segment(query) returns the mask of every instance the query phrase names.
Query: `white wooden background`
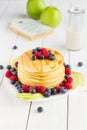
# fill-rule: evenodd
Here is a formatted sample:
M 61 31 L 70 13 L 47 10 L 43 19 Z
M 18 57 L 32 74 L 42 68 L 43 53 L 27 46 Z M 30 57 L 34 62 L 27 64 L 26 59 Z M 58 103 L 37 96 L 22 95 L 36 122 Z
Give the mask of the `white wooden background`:
M 68 96 L 60 97 L 58 100 L 42 102 L 29 102 L 17 99 L 15 97 L 8 88 L 8 83 L 7 85 L 4 79 L 4 75 L 5 69 L 1 71 L 0 72 L 0 130 L 49 130 L 47 129 L 54 130 L 87 130 L 87 92 L 83 91 L 84 92 L 75 92 L 71 94 L 67 97 Z M 0 64 L 4 64 L 4 68 L 7 64 L 10 56 L 15 55 L 19 55 L 28 49 L 33 48 L 37 46 L 41 46 L 42 38 L 33 42 L 27 40 L 9 31 L 9 23 L 14 19 L 20 17 L 27 17 L 26 14 L 26 0 L 0 0 Z M 65 38 L 66 30 L 65 32 L 67 20 L 68 19 L 67 10 L 71 7 L 71 3 L 72 5 L 76 3 L 78 6 L 82 6 L 87 12 L 87 0 L 73 1 L 73 2 L 69 0 L 61 0 L 53 2 L 51 3 L 61 9 L 63 20 L 61 26 L 56 29 L 54 33 L 44 39 L 44 46 L 49 47 L 51 47 L 57 49 L 64 55 L 65 61 L 67 63 L 71 64 L 72 66 L 72 70 L 76 70 L 82 72 L 87 73 L 87 44 L 85 41 L 85 46 L 82 50 L 74 52 L 72 51 L 68 51 L 65 46 Z M 44 108 L 44 112 L 40 114 L 36 112 L 38 106 L 42 106 Z M 82 68 L 77 67 L 78 60 L 79 61 L 83 61 L 84 65 Z M 12 48 L 14 45 L 18 45 L 18 49 L 13 51 Z M 87 14 L 85 14 L 85 21 L 87 21 Z M 85 26 L 85 30 L 87 30 L 87 26 Z M 49 3 L 49 0 L 45 2 Z M 86 40 L 87 42 L 87 37 Z

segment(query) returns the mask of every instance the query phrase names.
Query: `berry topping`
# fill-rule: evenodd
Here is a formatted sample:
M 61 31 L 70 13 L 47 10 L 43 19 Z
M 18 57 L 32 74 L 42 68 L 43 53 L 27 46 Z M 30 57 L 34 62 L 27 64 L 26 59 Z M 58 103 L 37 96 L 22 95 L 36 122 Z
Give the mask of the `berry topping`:
M 67 90 L 72 89 L 72 87 L 71 83 L 66 83 L 65 86 Z
M 10 80 L 10 83 L 14 85 L 16 81 L 14 80 Z
M 36 89 L 31 89 L 30 92 L 31 93 L 33 94 L 36 93 Z
M 9 70 L 8 70 L 5 75 L 8 79 L 9 78 L 13 75 L 11 71 Z
M 53 55 L 49 55 L 49 60 L 54 60 L 55 58 L 55 56 Z
M 3 65 L 0 65 L 0 70 L 1 70 L 5 67 Z
M 33 54 L 37 57 L 35 58 L 40 58 L 41 54 L 41 52 L 36 52 Z
M 46 87 L 44 86 L 41 86 L 37 87 L 37 92 L 42 93 L 44 93 L 46 91 Z
M 33 54 L 38 51 L 35 49 L 33 49 L 32 51 L 32 55 Z
M 29 91 L 29 89 L 27 85 L 23 85 L 22 88 L 22 90 L 26 93 L 30 92 Z
M 64 68 L 70 68 L 71 70 L 71 66 L 68 64 L 64 66 L 66 67 Z
M 38 47 L 36 49 L 37 51 L 41 51 L 39 50 L 42 48 Z
M 68 77 L 67 79 L 67 83 L 72 83 L 73 82 L 73 78 L 72 77 Z
M 54 89 L 51 89 L 51 95 L 56 95 L 57 93 L 57 92 L 56 88 L 52 88 Z
M 46 91 L 45 90 L 44 97 L 50 97 L 51 95 L 51 93 Z
M 16 62 L 15 65 L 16 69 L 18 66 L 18 62 Z
M 10 80 L 14 80 L 17 81 L 19 79 L 15 76 L 10 76 Z
M 70 75 L 65 75 L 65 78 L 66 80 L 69 76 Z
M 51 53 L 52 54 L 51 50 L 48 50 L 49 54 Z
M 28 86 L 28 88 L 29 92 L 34 89 L 36 88 L 33 86 Z
M 59 92 L 60 94 L 60 90 L 61 86 L 59 85 L 55 87 L 55 88 L 58 94 Z
M 65 70 L 65 74 L 68 75 L 72 74 L 71 73 L 71 69 L 70 68 L 66 68 Z
M 37 110 L 39 113 L 43 112 L 43 108 L 42 107 L 38 107 Z
M 44 59 L 45 58 L 44 55 L 41 54 L 40 57 L 40 59 Z
M 13 49 L 17 49 L 17 48 L 16 44 L 14 47 L 13 45 Z
M 6 67 L 8 70 L 11 69 L 11 65 L 7 65 L 7 67 Z
M 41 48 L 41 53 L 44 54 L 48 52 L 49 53 L 47 49 L 45 48 Z
M 65 87 L 61 87 L 60 90 L 60 92 L 64 94 L 65 92 L 66 94 L 67 90 Z
M 41 48 L 41 53 L 45 56 L 43 57 L 48 58 L 49 57 L 49 53 L 47 49 L 45 48 Z
M 33 55 L 32 58 L 33 61 L 36 60 L 36 56 Z
M 15 87 L 20 86 L 22 86 L 20 82 L 18 81 L 16 81 L 15 86 Z
M 83 66 L 83 62 L 78 62 L 78 66 L 80 67 Z
M 21 93 L 25 92 L 21 89 L 18 89 L 19 94 L 20 93 Z
M 17 71 L 13 71 L 12 74 L 15 76 L 17 76 Z
M 47 92 L 51 93 L 51 89 L 50 88 L 46 88 L 46 92 Z
M 11 68 L 12 73 L 14 71 L 16 71 L 16 68 Z

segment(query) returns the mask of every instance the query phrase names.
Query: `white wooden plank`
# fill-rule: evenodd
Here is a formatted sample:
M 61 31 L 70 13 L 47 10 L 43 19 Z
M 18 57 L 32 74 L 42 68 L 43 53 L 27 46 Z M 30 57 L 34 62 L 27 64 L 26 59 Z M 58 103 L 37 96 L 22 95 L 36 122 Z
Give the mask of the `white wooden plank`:
M 27 130 L 49 130 L 47 129 L 54 130 L 66 130 L 66 110 L 67 112 L 66 108 L 67 110 L 66 101 L 66 96 L 62 98 L 61 98 L 58 100 L 43 102 L 33 102 L 31 108 L 30 115 L 29 119 L 28 126 Z M 44 108 L 43 109 L 43 112 L 41 113 L 37 112 L 37 108 L 40 107 Z
M 17 129 L 25 130 L 27 121 L 28 114 L 30 105 L 30 103 L 21 99 L 17 99 L 11 92 L 8 88 L 8 84 L 6 84 L 6 83 L 3 79 L 3 82 L 1 86 L 0 87 L 0 123 L 1 121 L 0 125 L 0 129 L 5 130 L 6 128 L 12 130 L 10 129 L 19 130 Z
M 87 128 L 87 122 L 86 124 L 87 116 L 87 102 L 86 104 L 87 93 L 83 92 L 77 92 L 77 93 L 70 95 L 69 106 L 69 130 L 74 130 L 72 129 L 77 130 L 77 129 L 81 130 L 83 129 L 86 130 Z M 78 51 L 70 51 L 70 64 L 72 65 L 72 69 L 73 71 L 77 71 L 85 74 L 86 76 L 87 74 L 87 61 L 86 63 L 87 59 L 87 43 L 86 45 L 87 40 L 86 35 L 85 36 L 85 43 L 83 43 L 83 49 L 82 49 Z M 82 5 L 80 3 L 80 7 L 83 7 L 85 10 L 85 24 L 87 20 L 86 17 L 87 17 L 86 4 L 84 7 L 84 1 Z M 82 63 L 83 61 L 83 65 L 82 67 L 78 67 L 77 63 L 81 61 Z M 84 31 L 85 29 L 85 34 L 87 33 L 87 25 L 85 25 Z
M 11 92 L 8 88 L 8 87 L 7 83 L 3 80 L 2 84 L 0 84 L 0 116 L 0 129 L 4 130 L 6 129 L 13 130 L 11 129 L 17 130 L 22 129 L 20 130 L 24 130 L 26 127 L 27 118 L 29 109 L 29 103 L 22 100 L 16 99 L 14 94 L 13 96 Z M 12 50 L 13 44 L 14 46 L 17 38 L 17 35 L 9 31 L 8 27 L 10 22 L 13 18 L 18 17 L 22 14 L 23 8 L 24 3 L 20 2 L 16 3 L 12 2 L 10 2 L 6 11 L 0 20 L 0 43 L 2 43 L 2 45 L 0 47 L 0 64 L 4 64 L 6 66 L 7 63 L 9 58 L 12 53 Z
M 2 17 L 4 13 L 8 6 L 8 1 L 3 1 L 5 2 L 1 1 L 0 2 L 0 17 Z
M 76 129 L 81 130 L 87 130 L 87 100 L 86 102 L 87 97 L 87 93 L 85 92 L 79 92 L 81 93 L 76 93 L 71 95 L 69 101 L 70 102 L 69 105 L 70 103 L 69 108 L 69 130 L 78 130 Z
M 2 44 L 2 46 L 0 46 L 0 51 L 2 56 L 3 56 L 1 60 L 2 60 L 3 63 L 5 58 L 6 63 L 7 61 L 9 56 L 11 55 L 12 51 L 13 50 L 11 50 L 16 41 L 16 39 L 17 35 L 13 33 L 9 30 L 9 25 L 12 19 L 14 19 L 18 17 L 21 17 L 21 14 L 23 17 L 25 13 L 24 9 L 25 10 L 24 2 L 10 2 L 8 6 L 8 8 L 4 14 L 1 20 L 0 21 L 0 34 L 1 38 L 0 36 L 0 41 Z M 6 50 L 7 53 L 6 54 L 4 50 Z

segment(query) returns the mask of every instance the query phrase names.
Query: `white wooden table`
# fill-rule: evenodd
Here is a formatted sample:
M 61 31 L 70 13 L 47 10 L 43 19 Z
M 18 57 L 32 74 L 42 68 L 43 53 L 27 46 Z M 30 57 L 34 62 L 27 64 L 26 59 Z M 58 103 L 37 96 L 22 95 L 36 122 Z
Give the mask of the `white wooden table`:
M 17 18 L 26 17 L 26 1 L 12 1 L 8 0 L 10 1 L 0 1 L 0 64 L 4 65 L 4 69 L 0 71 L 0 130 L 53 130 L 87 130 L 87 92 L 84 91 L 80 92 L 75 92 L 67 96 L 67 95 L 64 96 L 57 99 L 57 100 L 41 102 L 32 102 L 20 100 L 15 98 L 15 97 L 8 88 L 8 83 L 7 85 L 4 79 L 5 68 L 8 63 L 9 57 L 13 55 L 17 55 L 18 56 L 28 49 L 34 48 L 41 45 L 43 39 L 42 38 L 38 40 L 32 42 L 25 39 L 16 34 L 11 32 L 9 29 L 9 24 L 13 19 Z M 71 6 L 71 2 L 70 1 L 66 2 L 61 1 L 63 2 L 54 2 L 53 5 L 58 6 L 60 9 L 62 13 L 63 21 L 62 19 L 62 24 L 56 29 L 54 33 L 44 38 L 44 46 L 47 47 L 51 47 L 55 49 L 57 49 L 64 55 L 65 61 L 65 62 L 70 64 L 72 66 L 72 70 L 87 73 L 87 38 L 86 39 L 85 46 L 82 50 L 78 51 L 70 51 L 66 49 L 65 42 L 65 35 L 66 33 L 65 28 L 67 21 L 68 16 L 67 15 L 67 9 Z M 40 106 L 42 106 L 44 110 L 42 113 L 38 113 L 36 109 Z M 79 6 L 83 6 L 87 12 L 87 2 L 85 3 L 79 3 Z M 77 64 L 80 60 L 84 63 L 84 67 L 78 67 Z M 18 49 L 13 51 L 12 47 L 17 44 Z M 87 17 L 86 20 L 87 22 Z M 87 28 L 86 26 L 85 29 Z

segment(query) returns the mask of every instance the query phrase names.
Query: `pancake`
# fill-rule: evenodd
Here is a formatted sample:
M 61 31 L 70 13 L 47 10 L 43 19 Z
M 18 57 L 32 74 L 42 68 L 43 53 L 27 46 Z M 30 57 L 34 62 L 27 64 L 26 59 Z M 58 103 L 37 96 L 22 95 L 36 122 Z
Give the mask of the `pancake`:
M 37 86 L 45 86 L 47 88 L 53 88 L 59 84 L 64 80 L 65 72 L 64 62 L 64 58 L 58 51 L 48 48 L 47 49 L 47 50 L 51 50 L 52 54 L 56 57 L 55 58 L 54 60 L 44 59 L 43 60 L 41 59 L 32 60 L 32 50 L 29 50 L 24 53 L 19 57 L 18 58 L 18 77 L 19 81 L 23 84 Z

